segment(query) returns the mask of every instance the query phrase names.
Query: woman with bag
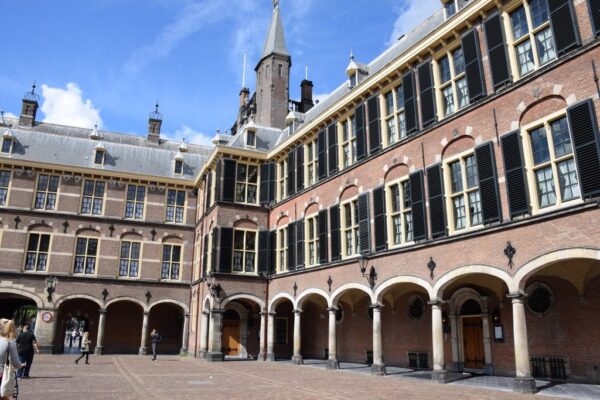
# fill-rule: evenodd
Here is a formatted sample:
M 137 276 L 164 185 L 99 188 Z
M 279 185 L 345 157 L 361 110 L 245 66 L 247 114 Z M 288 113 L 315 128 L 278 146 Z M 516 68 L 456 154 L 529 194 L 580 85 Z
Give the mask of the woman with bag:
M 15 368 L 18 369 L 24 367 L 26 363 L 21 363 L 18 355 L 17 346 L 15 340 L 16 334 L 14 325 L 11 319 L 0 319 L 0 360 L 3 362 L 1 372 L 2 370 L 2 375 L 0 378 L 0 400 L 9 400 L 13 395 L 17 387 L 17 381 Z
M 89 340 L 89 332 L 85 331 L 82 337 L 81 350 L 81 356 L 75 360 L 75 363 L 78 364 L 78 361 L 82 359 L 85 355 L 85 364 L 89 364 L 89 357 L 91 340 Z

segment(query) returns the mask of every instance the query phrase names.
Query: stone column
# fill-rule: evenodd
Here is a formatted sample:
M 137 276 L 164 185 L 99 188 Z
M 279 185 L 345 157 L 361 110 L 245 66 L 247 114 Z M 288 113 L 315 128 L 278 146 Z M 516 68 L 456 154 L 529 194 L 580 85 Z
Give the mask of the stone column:
M 43 309 L 41 308 L 37 310 L 34 334 L 35 334 L 39 349 L 41 353 L 48 354 L 52 353 L 53 348 L 54 334 L 56 329 L 57 309 Z
M 103 339 L 105 326 L 105 322 L 106 310 L 104 309 L 100 309 L 99 312 L 99 319 L 97 335 L 96 344 L 94 352 L 94 354 L 99 355 L 103 354 Z
M 430 302 L 432 309 L 432 337 L 433 359 L 432 381 L 439 383 L 446 383 L 448 380 L 448 375 L 445 369 L 444 354 L 443 320 L 442 315 L 441 302 L 437 301 Z
M 272 313 L 268 313 L 267 334 L 267 361 L 275 361 L 274 345 L 275 343 L 275 315 L 277 314 L 270 312 Z
M 146 344 L 148 333 L 149 313 L 148 311 L 144 311 L 143 316 L 143 320 L 141 338 L 140 346 L 139 351 L 139 355 L 146 355 L 148 350 Z
M 452 361 L 448 369 L 452 371 L 457 372 L 461 370 L 462 366 L 460 365 L 459 354 L 458 328 L 457 320 L 457 316 L 454 312 L 449 315 L 450 320 L 451 334 L 452 357 Z
M 484 373 L 488 375 L 494 375 L 494 370 L 492 362 L 491 351 L 490 329 L 489 318 L 489 314 L 486 309 L 481 317 L 482 319 L 483 334 L 484 352 L 485 362 L 484 369 Z
M 383 361 L 382 338 L 381 325 L 381 311 L 382 305 L 378 304 L 372 305 L 373 317 L 372 337 L 373 339 L 373 363 L 371 367 L 371 371 L 373 375 L 386 375 L 386 370 L 385 365 Z
M 327 369 L 339 369 L 339 363 L 337 359 L 337 353 L 336 320 L 336 314 L 337 308 L 333 307 L 327 309 L 329 317 L 328 324 L 328 354 Z
M 302 310 L 298 309 L 294 309 L 294 325 L 293 348 L 293 362 L 296 364 L 302 364 L 303 360 L 301 352 L 301 316 Z
M 259 353 L 257 359 L 259 361 L 266 361 L 266 350 L 265 343 L 267 336 L 266 337 L 267 331 L 266 333 L 267 323 L 266 324 L 267 313 L 263 311 L 259 314 L 260 316 L 260 324 L 259 347 Z
M 209 361 L 224 361 L 224 355 L 222 352 L 222 329 L 223 315 L 226 310 L 222 310 L 212 309 L 210 316 L 210 324 L 208 346 L 208 352 L 205 358 Z
M 186 354 L 188 350 L 189 334 L 189 324 L 190 314 L 185 312 L 184 317 L 184 323 L 182 337 L 182 347 L 179 353 Z
M 200 337 L 200 347 L 199 351 L 197 355 L 199 357 L 204 358 L 207 352 L 208 346 L 208 331 L 209 317 L 210 313 L 204 309 L 201 314 Z
M 513 326 L 515 358 L 516 376 L 514 379 L 514 384 L 513 388 L 514 392 L 532 393 L 536 391 L 535 379 L 531 375 L 527 331 L 525 313 L 523 301 L 525 297 L 521 294 L 510 294 L 508 297 L 512 299 Z

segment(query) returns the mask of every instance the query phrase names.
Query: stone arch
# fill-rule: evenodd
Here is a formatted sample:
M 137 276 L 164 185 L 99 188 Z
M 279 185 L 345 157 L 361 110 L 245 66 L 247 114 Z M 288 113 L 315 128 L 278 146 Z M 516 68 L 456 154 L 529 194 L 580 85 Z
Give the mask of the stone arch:
M 278 228 L 285 225 L 289 224 L 290 220 L 290 219 L 287 214 L 282 214 L 277 218 L 276 227 Z
M 325 291 L 321 289 L 312 288 L 304 291 L 299 295 L 296 301 L 296 308 L 301 309 L 304 302 L 310 295 L 317 295 L 323 297 L 328 307 L 330 306 L 330 301 L 329 296 Z
M 288 300 L 292 303 L 294 309 L 296 307 L 296 303 L 295 299 L 289 294 L 284 292 L 280 293 L 275 296 L 270 300 L 268 308 L 268 312 L 275 312 L 275 309 L 278 304 L 287 299 Z
M 393 165 L 385 172 L 384 177 L 384 182 L 388 182 L 410 175 L 410 168 L 407 164 L 403 163 L 399 163 L 394 165 Z
M 449 141 L 443 148 L 441 153 L 442 159 L 446 159 L 453 156 L 464 152 L 475 147 L 475 140 L 472 136 L 468 135 L 461 135 Z
M 65 302 L 69 300 L 78 299 L 84 299 L 89 300 L 95 303 L 99 306 L 100 309 L 105 309 L 104 305 L 103 305 L 102 301 L 92 296 L 85 294 L 72 294 L 70 295 L 62 296 L 56 301 L 55 306 L 57 309 Z
M 148 311 L 150 311 L 156 306 L 160 304 L 168 303 L 173 304 L 178 306 L 182 309 L 185 314 L 189 314 L 189 307 L 185 304 L 179 301 L 172 299 L 161 299 L 161 300 L 154 302 L 148 307 Z
M 43 221 L 39 223 L 35 223 L 27 227 L 27 232 L 32 232 L 38 230 L 44 232 L 52 232 L 55 230 L 50 225 Z
M 265 306 L 264 301 L 258 297 L 254 295 L 245 293 L 238 293 L 229 296 L 224 299 L 221 303 L 221 307 L 224 308 L 229 303 L 235 300 L 241 299 L 246 300 L 248 300 L 255 303 L 259 306 L 261 310 L 263 310 Z
M 233 227 L 236 228 L 255 230 L 259 229 L 259 224 L 256 222 L 250 219 L 244 218 L 242 218 L 237 220 L 233 223 Z
M 337 306 L 338 300 L 339 302 L 340 297 L 348 291 L 354 289 L 364 292 L 370 299 L 371 303 L 375 303 L 376 299 L 373 293 L 370 288 L 365 285 L 357 283 L 348 283 L 343 285 L 338 288 L 331 294 L 329 307 Z
M 525 107 L 519 117 L 519 125 L 522 126 L 527 125 L 555 112 L 563 110 L 567 108 L 567 102 L 561 95 L 550 95 L 538 99 Z
M 485 265 L 468 265 L 466 266 L 458 267 L 446 273 L 439 278 L 435 284 L 432 292 L 433 296 L 431 299 L 432 301 L 439 300 L 443 298 L 444 291 L 449 284 L 462 277 L 474 274 L 484 274 L 496 277 L 504 282 L 509 289 L 509 292 L 512 291 L 513 285 L 513 278 L 508 273 L 501 269 L 496 267 Z
M 311 215 L 315 214 L 319 212 L 319 205 L 317 202 L 313 201 L 308 203 L 304 210 L 304 216 Z
M 514 287 L 509 287 L 511 292 L 524 291 L 527 282 L 530 277 L 550 264 L 562 261 L 577 259 L 585 259 L 600 260 L 600 250 L 588 248 L 569 248 L 550 252 L 537 257 L 530 260 L 521 266 L 514 275 Z
M 33 292 L 22 289 L 11 287 L 0 287 L 0 293 L 7 293 L 19 295 L 27 298 L 35 302 L 38 309 L 43 308 L 44 306 L 44 300 L 40 296 Z
M 183 243 L 183 239 L 181 237 L 174 235 L 167 235 L 162 238 L 161 241 L 163 244 L 166 243 L 172 243 L 181 244 Z
M 224 310 L 232 310 L 238 313 L 240 318 L 239 345 L 240 343 L 239 356 L 241 358 L 248 358 L 248 352 L 247 348 L 248 344 L 248 310 L 240 303 L 234 301 L 230 301 L 225 305 L 223 307 Z
M 486 298 L 473 289 L 468 287 L 466 287 L 457 290 L 451 297 L 449 304 L 450 311 L 456 314 L 460 314 L 460 309 L 464 303 L 468 300 L 473 300 L 477 302 L 481 308 L 482 313 L 486 313 L 488 309 L 487 300 Z
M 433 288 L 428 282 L 421 278 L 413 276 L 397 276 L 388 279 L 380 284 L 375 291 L 374 296 L 377 302 L 381 303 L 386 292 L 394 286 L 396 285 L 405 283 L 417 285 L 425 290 L 432 299 L 433 295 Z
M 343 201 L 353 198 L 359 195 L 359 189 L 356 185 L 352 184 L 349 184 L 346 186 L 341 190 L 339 198 L 340 198 L 340 202 Z
M 213 300 L 212 296 L 208 295 L 206 295 L 202 304 L 203 304 L 202 309 L 204 311 L 208 311 L 212 310 L 213 306 Z
M 84 235 L 82 236 L 88 235 L 92 235 L 100 237 L 101 236 L 101 232 L 98 230 L 89 226 L 91 227 L 85 227 L 78 229 L 75 233 L 76 236 L 79 236 Z
M 119 238 L 121 240 L 133 239 L 138 240 L 143 240 L 143 235 L 138 232 L 128 231 L 126 231 L 121 234 Z
M 146 304 L 140 300 L 132 297 L 126 296 L 122 296 L 111 299 L 107 303 L 106 301 L 105 308 L 107 308 L 111 305 L 117 302 L 124 301 L 129 301 L 137 304 L 141 306 L 144 312 L 149 311 L 149 310 Z

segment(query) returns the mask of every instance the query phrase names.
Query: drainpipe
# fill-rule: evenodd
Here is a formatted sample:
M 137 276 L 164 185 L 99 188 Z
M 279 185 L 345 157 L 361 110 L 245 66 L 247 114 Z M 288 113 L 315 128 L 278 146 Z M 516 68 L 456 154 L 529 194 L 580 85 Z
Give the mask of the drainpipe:
M 264 331 L 263 348 L 263 361 L 267 361 L 268 343 L 268 318 L 269 312 L 268 308 L 269 300 L 269 286 L 270 280 L 268 277 L 266 281 L 265 302 L 265 310 L 263 318 L 264 318 L 264 327 L 265 333 Z

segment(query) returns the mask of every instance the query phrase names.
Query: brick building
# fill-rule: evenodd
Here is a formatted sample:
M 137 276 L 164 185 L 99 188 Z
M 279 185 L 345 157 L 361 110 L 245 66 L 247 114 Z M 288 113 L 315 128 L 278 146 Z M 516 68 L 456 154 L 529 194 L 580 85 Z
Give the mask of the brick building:
M 85 297 L 87 312 L 106 337 L 135 308 L 140 332 L 146 329 L 156 303 L 178 311 L 161 310 L 160 330 L 175 315 L 184 315 L 178 326 L 184 351 L 214 361 L 230 357 L 269 359 L 325 359 L 329 368 L 338 368 L 340 361 L 369 362 L 374 374 L 384 374 L 386 365 L 431 369 L 434 381 L 446 382 L 448 370 L 515 376 L 515 391 L 534 391 L 533 376 L 587 382 L 600 382 L 599 325 L 593 319 L 600 304 L 600 210 L 600 141 L 597 122 L 600 91 L 595 63 L 600 35 L 600 3 L 596 0 L 452 1 L 368 64 L 351 59 L 346 72 L 348 79 L 322 102 L 312 104 L 312 81 L 302 81 L 300 101 L 289 100 L 289 70 L 293 61 L 287 49 L 277 1 L 256 75 L 256 94 L 243 87 L 232 135 L 217 135 L 212 151 L 191 146 L 184 152 L 173 143 L 105 134 L 103 141 L 94 140 L 90 133 L 32 123 L 26 98 L 19 126 L 4 136 L 13 146 L 3 158 L 8 205 L 2 211 L 2 294 L 37 300 L 40 315 L 56 316 L 54 325 L 37 323 L 36 330 L 56 342 L 62 314 L 69 316 Z M 75 154 L 112 154 L 129 140 L 161 157 L 160 172 L 117 163 L 98 166 L 79 160 L 72 169 L 65 160 L 34 162 L 20 141 L 42 132 L 84 142 L 87 150 Z M 73 193 L 70 210 L 54 213 L 19 207 L 21 195 L 33 204 L 34 181 L 49 168 L 53 172 L 61 166 L 61 191 Z M 76 199 L 88 179 L 107 180 L 106 213 L 101 217 L 80 215 Z M 147 208 L 155 208 L 155 217 L 132 222 L 122 216 L 129 180 L 158 189 L 158 194 L 148 190 Z M 142 243 L 141 276 L 121 280 L 118 272 L 126 239 L 133 232 Z M 100 238 L 97 276 L 76 274 L 79 236 Z M 51 235 L 48 270 L 28 272 L 32 241 L 37 229 Z M 185 193 L 183 222 L 167 223 L 175 189 Z M 165 277 L 164 271 L 173 271 L 172 244 L 182 246 L 179 278 Z M 47 301 L 44 279 L 48 273 L 59 276 L 53 301 Z M 53 263 L 63 256 L 64 268 Z M 174 171 L 183 164 L 182 176 Z

